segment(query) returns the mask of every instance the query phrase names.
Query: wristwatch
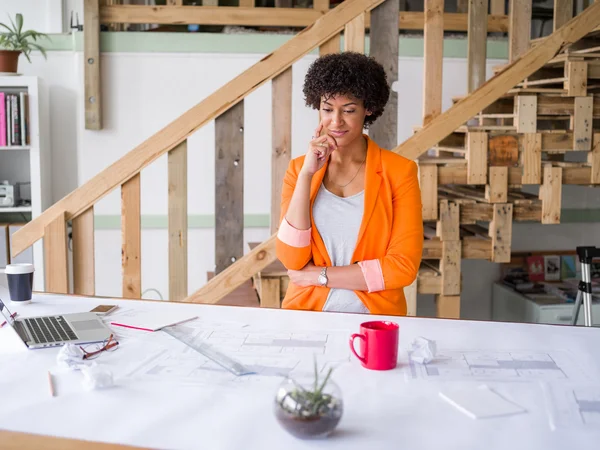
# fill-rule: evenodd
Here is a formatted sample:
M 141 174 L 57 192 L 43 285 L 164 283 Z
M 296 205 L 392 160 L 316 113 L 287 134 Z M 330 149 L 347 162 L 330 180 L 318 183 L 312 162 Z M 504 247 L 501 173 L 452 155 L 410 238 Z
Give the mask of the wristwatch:
M 327 267 L 323 267 L 320 274 L 319 273 L 318 281 L 320 285 L 321 286 L 326 287 L 328 282 L 327 271 Z

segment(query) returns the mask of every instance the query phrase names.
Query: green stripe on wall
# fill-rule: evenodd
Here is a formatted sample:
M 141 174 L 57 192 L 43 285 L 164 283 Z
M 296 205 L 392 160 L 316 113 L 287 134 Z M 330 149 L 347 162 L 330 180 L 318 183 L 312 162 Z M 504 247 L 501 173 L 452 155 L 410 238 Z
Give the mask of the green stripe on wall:
M 168 229 L 168 215 L 142 215 L 141 220 L 141 226 L 145 229 Z M 94 225 L 96 229 L 121 229 L 121 215 L 95 215 Z M 206 214 L 208 215 L 192 215 L 188 216 L 188 228 L 193 229 L 214 228 L 215 222 L 215 216 Z M 244 216 L 244 228 L 266 228 L 270 227 L 270 216 L 267 214 L 248 214 Z
M 154 32 L 102 32 L 100 44 L 102 52 L 169 53 L 252 53 L 263 54 L 273 52 L 295 35 L 258 34 L 184 33 Z M 50 42 L 45 40 L 44 45 L 49 51 L 76 51 L 81 52 L 83 48 L 83 32 L 76 32 L 72 34 L 50 34 Z M 402 36 L 399 40 L 399 56 L 404 57 L 423 57 L 423 38 Z M 447 37 L 444 41 L 444 56 L 450 58 L 467 58 L 467 40 L 463 38 L 451 38 Z M 487 57 L 491 59 L 508 59 L 507 39 L 495 38 L 487 40 Z M 370 41 L 367 35 L 365 46 L 368 54 Z M 317 48 L 310 53 L 317 54 Z
M 600 222 L 600 209 L 563 209 L 561 212 L 561 223 L 596 223 Z M 99 230 L 120 229 L 121 225 L 121 215 L 95 215 L 95 228 Z M 142 229 L 168 229 L 168 219 L 167 215 L 142 215 L 141 222 Z M 215 219 L 213 215 L 205 214 L 207 215 L 190 215 L 188 218 L 188 227 L 191 229 L 207 229 L 214 228 Z M 269 214 L 248 214 L 244 216 L 244 228 L 270 228 L 270 218 Z

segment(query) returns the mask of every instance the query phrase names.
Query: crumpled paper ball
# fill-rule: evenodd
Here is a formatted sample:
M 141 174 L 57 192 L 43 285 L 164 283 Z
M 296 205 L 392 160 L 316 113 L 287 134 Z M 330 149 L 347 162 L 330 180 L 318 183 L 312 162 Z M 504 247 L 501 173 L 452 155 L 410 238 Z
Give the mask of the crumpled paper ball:
M 80 347 L 72 343 L 68 343 L 63 345 L 59 352 L 57 356 L 57 363 L 60 368 L 72 370 L 79 370 L 83 367 L 96 365 L 96 363 L 92 361 L 87 361 L 83 359 L 84 355 L 83 351 Z
M 436 342 L 432 340 L 427 339 L 423 337 L 417 337 L 412 343 L 412 347 L 410 355 L 410 359 L 415 362 L 419 364 L 425 364 L 431 362 L 434 358 L 436 354 L 437 350 Z
M 114 383 L 112 371 L 100 365 L 95 365 L 93 366 L 82 366 L 81 371 L 84 377 L 83 385 L 87 390 L 91 390 L 112 387 Z

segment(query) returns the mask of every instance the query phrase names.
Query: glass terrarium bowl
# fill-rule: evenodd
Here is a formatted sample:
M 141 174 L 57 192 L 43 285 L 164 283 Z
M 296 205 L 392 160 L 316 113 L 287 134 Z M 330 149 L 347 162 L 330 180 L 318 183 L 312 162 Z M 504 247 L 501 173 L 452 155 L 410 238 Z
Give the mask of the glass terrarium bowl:
M 274 404 L 275 415 L 279 423 L 288 432 L 299 439 L 319 439 L 326 438 L 337 426 L 343 414 L 343 402 L 341 392 L 337 384 L 328 377 L 316 382 L 314 377 L 286 378 L 280 385 L 277 391 Z

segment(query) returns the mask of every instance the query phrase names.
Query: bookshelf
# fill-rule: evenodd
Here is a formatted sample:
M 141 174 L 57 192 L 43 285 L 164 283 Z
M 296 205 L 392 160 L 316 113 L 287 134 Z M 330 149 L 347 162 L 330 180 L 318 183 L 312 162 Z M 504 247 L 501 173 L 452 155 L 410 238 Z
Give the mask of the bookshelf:
M 9 206 L 0 206 L 0 225 L 9 225 L 16 226 L 24 224 L 40 214 L 52 204 L 50 142 L 48 92 L 43 80 L 35 76 L 0 76 L 0 93 L 4 93 L 4 100 L 10 94 L 14 94 L 17 100 L 18 118 L 25 118 L 26 130 L 23 126 L 23 120 L 18 122 L 13 129 L 17 136 L 13 146 L 8 139 L 0 139 L 0 184 L 5 181 L 14 186 L 18 186 L 21 198 L 19 203 Z M 19 256 L 16 262 L 31 262 L 35 265 L 34 290 L 44 291 L 44 264 L 43 241 L 36 242 L 29 252 Z M 5 270 L 0 264 L 0 285 L 6 286 Z M 7 107 L 5 102 L 3 119 L 6 120 Z M 22 101 L 27 106 L 21 115 Z M 23 131 L 28 138 L 23 140 Z M 11 126 L 10 121 L 4 124 Z M 4 230 L 0 226 L 0 233 Z

